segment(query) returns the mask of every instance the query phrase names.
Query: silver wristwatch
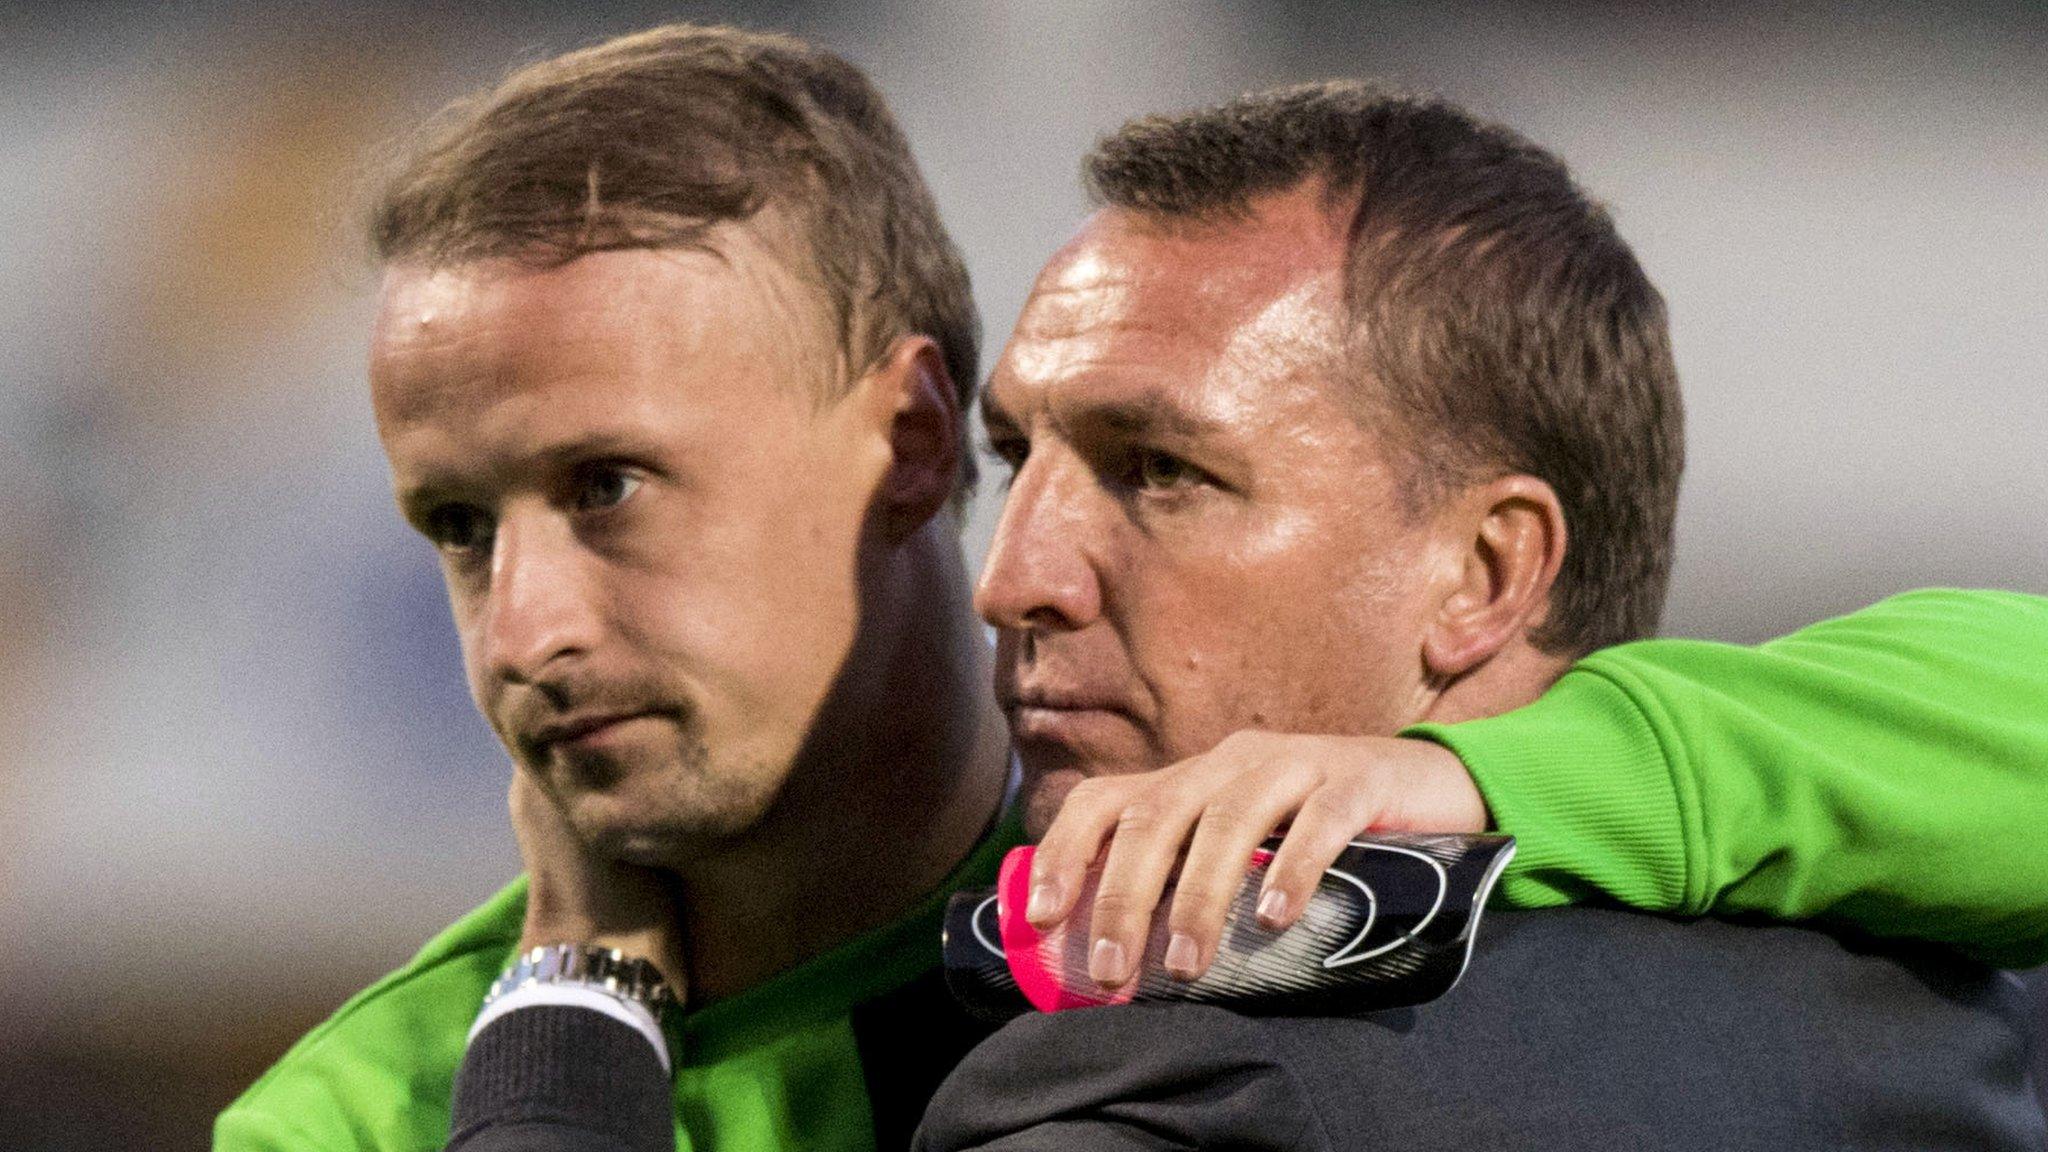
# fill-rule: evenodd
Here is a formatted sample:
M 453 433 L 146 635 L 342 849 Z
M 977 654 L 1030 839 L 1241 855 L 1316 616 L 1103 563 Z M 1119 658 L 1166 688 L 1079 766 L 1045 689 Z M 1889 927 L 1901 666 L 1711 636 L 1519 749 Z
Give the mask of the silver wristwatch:
M 616 950 L 580 943 L 561 943 L 534 947 L 521 955 L 493 982 L 484 1000 L 485 1007 L 514 989 L 535 984 L 579 985 L 601 991 L 623 1001 L 645 1005 L 658 1019 L 679 1000 L 652 963 Z

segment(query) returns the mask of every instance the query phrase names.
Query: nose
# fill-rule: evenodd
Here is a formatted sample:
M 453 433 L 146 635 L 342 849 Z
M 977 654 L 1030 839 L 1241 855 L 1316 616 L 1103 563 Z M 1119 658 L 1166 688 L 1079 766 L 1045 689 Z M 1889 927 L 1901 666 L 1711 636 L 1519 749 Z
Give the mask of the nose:
M 489 676 L 503 682 L 536 684 L 559 674 L 560 664 L 588 653 L 596 641 L 602 618 L 596 602 L 597 590 L 587 554 L 565 517 L 540 510 L 506 513 L 495 528 L 486 603 L 481 606 L 477 640 L 480 665 Z
M 1079 464 L 1045 455 L 1028 457 L 1015 476 L 975 589 L 975 609 L 984 620 L 1002 630 L 1056 630 L 1082 628 L 1099 617 L 1102 605 L 1100 579 L 1085 550 L 1089 534 L 1088 482 Z

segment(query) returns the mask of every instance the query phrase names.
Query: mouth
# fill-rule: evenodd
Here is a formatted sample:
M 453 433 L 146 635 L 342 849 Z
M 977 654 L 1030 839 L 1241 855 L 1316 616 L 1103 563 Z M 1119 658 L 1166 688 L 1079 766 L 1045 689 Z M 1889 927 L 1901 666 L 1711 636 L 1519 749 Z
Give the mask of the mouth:
M 1040 712 L 1051 713 L 1074 712 L 1098 712 L 1128 714 L 1121 702 L 1107 695 L 1082 691 L 1047 688 L 1021 688 L 1010 691 L 998 691 L 999 702 L 1006 712 Z
M 1067 745 L 1089 744 L 1135 726 L 1135 718 L 1122 703 L 1104 696 L 1078 692 L 1047 690 L 1025 690 L 1003 695 L 1000 701 L 1009 723 L 1013 738 L 1020 742 L 1044 742 Z
M 538 751 L 559 748 L 589 750 L 606 743 L 630 723 L 654 715 L 651 711 L 642 711 L 591 713 L 566 717 L 538 726 L 529 733 L 525 742 Z

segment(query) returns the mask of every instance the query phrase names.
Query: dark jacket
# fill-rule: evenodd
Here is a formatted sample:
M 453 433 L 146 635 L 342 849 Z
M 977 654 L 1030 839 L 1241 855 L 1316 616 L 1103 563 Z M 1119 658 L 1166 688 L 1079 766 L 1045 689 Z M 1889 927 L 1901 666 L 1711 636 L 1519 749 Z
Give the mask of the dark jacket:
M 1140 1005 L 1019 1018 L 975 1050 L 938 1091 L 914 1145 L 925 1152 L 976 1147 L 1008 1149 L 1251 1148 L 1399 1150 L 1550 1149 L 2031 1149 L 2047 1147 L 2041 1111 L 2028 1079 L 2025 1006 L 2015 978 L 1935 951 L 1881 950 L 1807 929 L 1679 922 L 1615 911 L 1578 909 L 1488 916 L 1471 969 L 1447 998 L 1426 1007 L 1352 1019 L 1248 1018 L 1210 1007 Z

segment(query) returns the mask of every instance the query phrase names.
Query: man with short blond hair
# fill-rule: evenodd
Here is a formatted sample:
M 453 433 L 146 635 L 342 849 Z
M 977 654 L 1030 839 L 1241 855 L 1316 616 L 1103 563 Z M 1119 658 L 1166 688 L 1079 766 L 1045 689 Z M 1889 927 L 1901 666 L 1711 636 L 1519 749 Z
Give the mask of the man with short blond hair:
M 454 1075 L 494 978 L 537 955 L 555 980 L 502 987 L 476 1044 L 502 1050 L 598 1014 L 564 1086 L 603 1087 L 619 1070 L 670 1062 L 660 1007 L 680 998 L 693 1010 L 668 1021 L 678 1052 L 668 1099 L 607 1114 L 605 1144 L 632 1134 L 759 1148 L 901 1146 L 938 1079 L 983 1031 L 949 1001 L 930 961 L 945 892 L 993 874 L 1009 757 L 958 545 L 955 498 L 973 474 L 963 423 L 977 371 L 977 320 L 964 268 L 881 96 L 845 61 L 784 36 L 679 25 L 622 38 L 530 66 L 439 119 L 376 206 L 372 235 L 385 269 L 369 368 L 374 405 L 401 511 L 439 553 L 474 699 L 515 760 L 511 805 L 528 873 L 308 1036 L 218 1121 L 220 1148 L 437 1147 L 449 1138 Z

